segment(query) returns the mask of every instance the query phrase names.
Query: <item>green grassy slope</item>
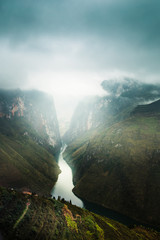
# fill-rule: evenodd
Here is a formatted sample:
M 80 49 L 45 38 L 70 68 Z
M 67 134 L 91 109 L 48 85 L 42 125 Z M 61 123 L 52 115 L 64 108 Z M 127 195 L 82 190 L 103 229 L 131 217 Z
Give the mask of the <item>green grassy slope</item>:
M 0 119 L 0 185 L 13 188 L 20 189 L 24 189 L 32 191 L 43 194 L 48 194 L 52 188 L 55 183 L 60 172 L 59 168 L 52 153 L 54 153 L 54 149 L 48 145 L 44 137 L 41 137 L 30 125 L 25 119 L 21 118 L 15 118 L 11 120 L 9 119 Z
M 115 210 L 131 217 L 156 226 L 160 226 L 160 215 L 159 217 L 160 207 L 159 203 L 160 199 L 160 118 L 160 114 L 155 114 L 157 115 L 147 116 L 139 115 L 115 124 L 108 128 L 102 128 L 101 130 L 88 133 L 70 144 L 64 154 L 65 158 L 72 168 L 73 170 L 75 186 L 74 191 L 80 197 L 89 201 L 97 203 L 111 209 Z
M 160 239 L 160 234 L 155 231 L 139 227 L 135 227 L 130 229 L 123 225 L 107 218 L 94 214 L 86 210 L 77 207 L 63 201 L 58 201 L 48 198 L 48 199 L 36 196 L 25 195 L 21 193 L 0 188 L 0 231 L 4 238 L 8 240 L 10 239 L 23 240 L 31 239 L 44 240 L 49 239 L 64 240 L 68 239 L 73 240 L 111 240 L 151 240 L 156 240 Z

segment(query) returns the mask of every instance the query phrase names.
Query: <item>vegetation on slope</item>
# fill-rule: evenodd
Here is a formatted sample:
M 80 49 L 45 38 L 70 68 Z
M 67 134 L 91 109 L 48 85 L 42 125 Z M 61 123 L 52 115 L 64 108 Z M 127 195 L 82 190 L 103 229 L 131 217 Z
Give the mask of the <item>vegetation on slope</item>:
M 80 197 L 89 201 L 97 203 L 106 207 L 117 211 L 136 219 L 156 226 L 160 226 L 160 215 L 159 217 L 160 207 L 159 203 L 160 199 L 160 160 L 159 162 L 160 156 L 160 115 L 157 114 L 145 116 L 138 114 L 140 115 L 133 116 L 129 119 L 115 124 L 108 128 L 103 127 L 98 131 L 96 130 L 89 132 L 70 144 L 64 154 L 64 157 L 73 169 L 75 187 L 73 191 Z
M 35 239 L 40 240 L 51 239 L 62 240 L 66 239 L 81 240 L 83 239 L 88 240 L 116 240 L 156 240 L 160 239 L 160 234 L 155 231 L 143 228 L 144 227 L 135 227 L 130 229 L 123 225 L 107 218 L 94 214 L 86 210 L 76 207 L 65 201 L 59 201 L 49 198 L 40 197 L 33 195 L 27 195 L 19 192 L 8 190 L 4 188 L 0 188 L 0 231 L 4 238 L 4 240 L 14 239 L 19 240 Z
M 0 185 L 4 186 L 23 190 L 27 190 L 43 194 L 48 194 L 52 188 L 55 183 L 60 172 L 59 168 L 57 164 L 53 155 L 54 151 L 53 147 L 48 144 L 44 136 L 43 137 L 38 134 L 24 118 L 16 118 L 11 119 L 0 118 L 0 164 L 1 165 L 0 172 Z

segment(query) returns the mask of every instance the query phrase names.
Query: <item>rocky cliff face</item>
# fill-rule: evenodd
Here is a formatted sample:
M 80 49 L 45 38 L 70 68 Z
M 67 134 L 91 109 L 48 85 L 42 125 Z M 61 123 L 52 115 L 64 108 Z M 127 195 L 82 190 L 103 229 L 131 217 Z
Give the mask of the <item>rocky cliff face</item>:
M 70 126 L 68 131 L 65 133 L 64 137 L 64 141 L 68 143 L 73 141 L 74 139 L 87 131 L 91 130 L 89 129 L 97 128 L 103 121 L 104 116 L 104 112 L 103 110 L 106 106 L 108 103 L 108 99 L 99 97 L 89 97 L 91 98 L 87 98 L 80 102 L 75 111 L 71 120 Z
M 0 90 L 0 166 L 1 164 L 0 173 L 0 185 L 7 187 L 36 192 L 40 194 L 49 194 L 52 188 L 57 180 L 60 170 L 56 162 L 56 158 L 61 146 L 61 142 L 59 133 L 59 129 L 53 101 L 47 94 L 37 91 L 22 91 L 18 90 L 12 91 L 8 91 Z
M 31 124 L 41 135 L 45 136 L 46 139 L 49 145 L 51 145 L 55 148 L 59 148 L 61 144 L 58 123 L 55 109 L 53 99 L 48 95 L 42 92 L 31 90 L 33 91 L 19 91 L 21 90 L 8 91 L 0 90 L 0 118 L 12 119 L 16 117 L 23 117 L 28 120 Z

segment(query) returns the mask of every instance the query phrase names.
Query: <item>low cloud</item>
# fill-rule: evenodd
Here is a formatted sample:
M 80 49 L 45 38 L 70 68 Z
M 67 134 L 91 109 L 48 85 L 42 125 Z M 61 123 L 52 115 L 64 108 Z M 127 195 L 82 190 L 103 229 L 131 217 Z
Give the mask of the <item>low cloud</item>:
M 115 79 L 107 80 L 103 81 L 101 85 L 102 85 L 103 89 L 112 97 L 119 97 L 131 99 L 132 99 L 133 102 L 135 98 L 136 101 L 143 102 L 148 101 L 160 98 L 160 84 L 156 85 L 158 84 L 147 83 L 141 82 L 134 79 L 129 78 L 125 78 L 123 79 Z
M 1 0 L 0 5 L 0 86 L 6 88 L 38 88 L 48 90 L 52 88 L 56 92 L 56 87 L 60 82 L 63 88 L 68 80 L 68 92 L 73 83 L 79 88 L 86 83 L 85 95 L 90 91 L 93 85 L 99 83 L 104 79 L 110 79 L 110 77 L 122 77 L 127 76 L 138 79 L 141 81 L 158 82 L 160 78 L 160 70 L 159 66 L 160 58 L 160 50 L 159 46 L 160 38 L 160 33 L 158 30 L 160 26 L 160 13 L 159 15 L 160 3 L 156 0 L 151 1 L 149 0 L 114 0 L 110 1 L 98 0 L 78 1 L 70 0 L 66 1 L 38 0 L 33 1 L 9 0 L 5 1 Z

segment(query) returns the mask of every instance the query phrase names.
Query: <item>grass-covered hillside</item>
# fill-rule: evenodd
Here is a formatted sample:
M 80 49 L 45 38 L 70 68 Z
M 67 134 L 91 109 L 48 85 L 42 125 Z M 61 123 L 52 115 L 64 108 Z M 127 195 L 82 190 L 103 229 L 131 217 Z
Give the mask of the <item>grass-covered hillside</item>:
M 50 191 L 55 183 L 60 172 L 59 168 L 53 155 L 54 151 L 53 147 L 49 145 L 45 138 L 38 134 L 24 117 L 16 117 L 11 119 L 0 118 L 0 185 L 7 187 L 30 191 L 35 192 L 42 194 L 49 194 Z
M 65 201 L 59 201 L 49 198 L 39 197 L 39 196 L 23 194 L 19 192 L 8 190 L 4 188 L 0 188 L 0 233 L 3 237 L 4 240 L 26 240 L 30 239 L 45 240 L 91 240 L 137 240 L 156 240 L 160 239 L 160 234 L 155 231 L 143 228 L 144 227 L 135 227 L 131 229 L 119 223 L 104 217 L 92 213 L 86 210 L 76 207 Z
M 101 127 L 101 129 L 88 132 L 80 138 L 70 144 L 64 154 L 65 158 L 72 168 L 74 176 L 75 187 L 73 191 L 83 199 L 100 204 L 101 205 L 119 212 L 146 223 L 152 224 L 156 226 L 160 226 L 160 204 L 160 147 L 160 115 L 158 114 L 149 114 L 144 116 L 143 114 L 137 114 L 126 120 L 115 124 L 108 128 Z

